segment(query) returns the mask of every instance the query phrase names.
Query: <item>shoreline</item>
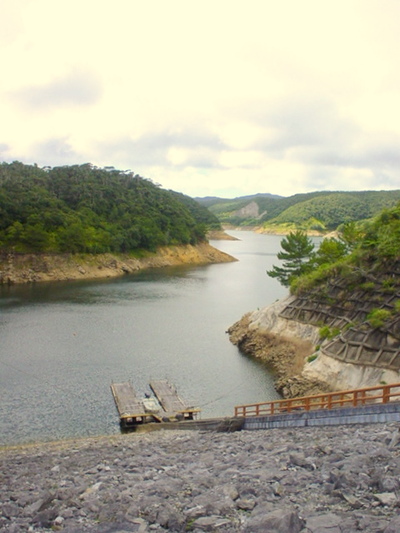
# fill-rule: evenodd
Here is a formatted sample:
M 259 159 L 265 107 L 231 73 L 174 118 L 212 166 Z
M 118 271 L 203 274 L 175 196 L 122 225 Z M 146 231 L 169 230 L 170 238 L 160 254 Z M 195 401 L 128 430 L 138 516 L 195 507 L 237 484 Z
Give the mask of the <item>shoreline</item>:
M 155 253 L 147 252 L 141 257 L 135 257 L 130 254 L 25 254 L 4 253 L 0 258 L 0 285 L 11 285 L 51 281 L 87 280 L 112 278 L 134 273 L 145 269 L 184 265 L 216 264 L 236 261 L 235 258 L 211 246 L 207 241 L 196 245 L 179 245 L 159 248 Z

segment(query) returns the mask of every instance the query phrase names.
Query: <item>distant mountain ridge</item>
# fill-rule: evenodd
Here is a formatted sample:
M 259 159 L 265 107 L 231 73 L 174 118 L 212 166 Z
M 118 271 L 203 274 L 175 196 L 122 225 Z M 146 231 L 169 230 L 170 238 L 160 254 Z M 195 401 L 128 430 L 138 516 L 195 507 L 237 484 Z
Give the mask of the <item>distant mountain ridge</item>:
M 264 193 L 231 199 L 215 198 L 195 198 L 199 203 L 207 207 L 222 223 L 240 226 L 254 226 L 298 228 L 306 230 L 331 231 L 344 223 L 372 218 L 384 209 L 394 207 L 400 200 L 400 190 L 392 190 L 390 191 L 319 191 L 297 194 L 289 197 L 285 197 Z
M 216 204 L 223 203 L 236 202 L 234 201 L 242 202 L 247 200 L 251 201 L 255 198 L 265 198 L 263 197 L 272 198 L 283 198 L 282 196 L 276 195 L 269 193 L 256 193 L 258 194 L 238 197 L 231 199 L 220 197 L 211 196 L 203 197 L 195 197 L 194 199 L 199 202 L 199 203 L 208 207 Z

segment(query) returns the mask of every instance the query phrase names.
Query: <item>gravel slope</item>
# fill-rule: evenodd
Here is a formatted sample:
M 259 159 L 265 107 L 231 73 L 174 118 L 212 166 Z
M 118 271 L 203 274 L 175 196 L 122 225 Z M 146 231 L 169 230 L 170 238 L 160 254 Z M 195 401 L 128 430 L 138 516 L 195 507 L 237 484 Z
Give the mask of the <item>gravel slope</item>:
M 373 532 L 392 533 L 400 531 L 400 452 L 398 424 L 372 425 L 224 433 L 180 430 L 87 439 L 0 449 L 0 498 L 1 506 L 0 531 L 14 532 L 25 531 L 103 532 L 200 531 L 234 532 L 331 533 Z

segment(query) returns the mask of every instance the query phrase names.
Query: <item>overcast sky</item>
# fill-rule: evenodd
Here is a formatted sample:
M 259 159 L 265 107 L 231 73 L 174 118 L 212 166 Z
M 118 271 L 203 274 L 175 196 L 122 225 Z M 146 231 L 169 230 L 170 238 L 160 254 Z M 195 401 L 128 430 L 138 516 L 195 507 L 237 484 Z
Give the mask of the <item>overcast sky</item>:
M 232 197 L 263 192 L 286 195 L 317 190 L 377 190 L 400 189 L 400 0 L 20 0 L 0 0 L 0 161 L 18 161 L 54 166 L 87 163 L 133 171 L 168 188 L 193 196 L 215 196 Z

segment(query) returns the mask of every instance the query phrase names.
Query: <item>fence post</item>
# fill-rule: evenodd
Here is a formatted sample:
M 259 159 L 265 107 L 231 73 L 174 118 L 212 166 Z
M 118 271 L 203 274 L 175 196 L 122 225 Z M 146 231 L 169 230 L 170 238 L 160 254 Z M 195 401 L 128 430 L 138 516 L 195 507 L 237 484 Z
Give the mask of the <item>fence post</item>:
M 365 405 L 366 401 L 366 392 L 364 389 L 362 392 L 362 399 L 361 401 L 362 405 Z
M 358 403 L 358 395 L 357 391 L 354 391 L 353 394 L 353 406 L 356 407 Z
M 344 400 L 345 398 L 343 394 L 341 392 L 340 394 L 340 407 L 343 407 L 344 405 Z
M 386 385 L 387 386 L 383 386 L 382 403 L 388 403 L 390 400 L 390 386 Z
M 327 400 L 327 407 L 328 409 L 332 409 L 332 395 L 328 395 Z

